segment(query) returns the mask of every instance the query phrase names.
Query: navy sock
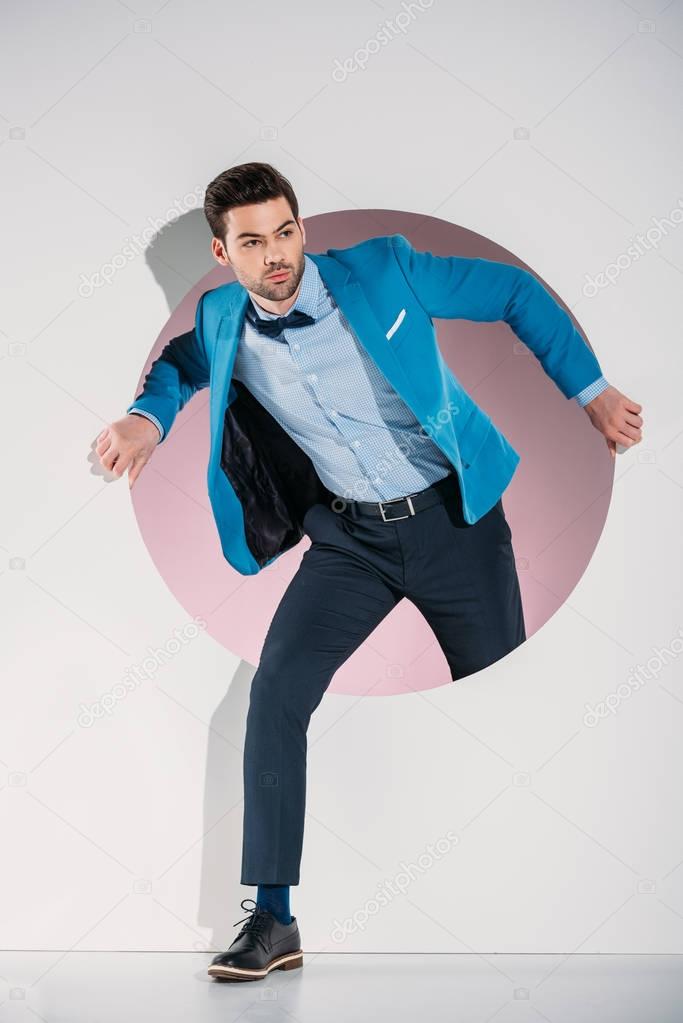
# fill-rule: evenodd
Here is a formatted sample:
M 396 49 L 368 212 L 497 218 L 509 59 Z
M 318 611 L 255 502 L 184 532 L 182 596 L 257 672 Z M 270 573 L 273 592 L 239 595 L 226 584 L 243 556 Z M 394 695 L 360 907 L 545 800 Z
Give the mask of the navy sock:
M 267 884 L 258 884 L 256 902 L 258 906 L 270 911 L 281 923 L 286 924 L 291 922 L 291 916 L 289 898 L 289 885 Z

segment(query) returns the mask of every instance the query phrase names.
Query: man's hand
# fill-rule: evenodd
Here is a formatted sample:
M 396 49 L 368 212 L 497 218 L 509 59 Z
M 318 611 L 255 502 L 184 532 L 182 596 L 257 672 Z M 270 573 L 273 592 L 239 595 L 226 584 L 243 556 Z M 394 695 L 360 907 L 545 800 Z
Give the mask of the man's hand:
M 641 431 L 643 420 L 639 413 L 642 411 L 642 406 L 628 398 L 614 387 L 609 386 L 583 407 L 596 428 L 604 435 L 612 457 L 616 457 L 616 443 L 629 447 L 642 440 Z
M 96 451 L 103 467 L 120 477 L 128 468 L 129 490 L 161 439 L 159 431 L 152 421 L 143 416 L 130 413 L 106 427 L 99 436 Z

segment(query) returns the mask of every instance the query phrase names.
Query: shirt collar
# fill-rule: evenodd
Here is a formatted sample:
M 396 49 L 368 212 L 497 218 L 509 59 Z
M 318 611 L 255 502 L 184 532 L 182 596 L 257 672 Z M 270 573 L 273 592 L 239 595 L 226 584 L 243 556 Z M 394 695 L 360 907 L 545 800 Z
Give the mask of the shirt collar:
M 304 253 L 304 267 L 299 294 L 295 303 L 288 312 L 292 312 L 295 308 L 315 318 L 317 313 L 319 290 L 321 280 L 318 269 L 315 263 L 308 255 Z M 258 305 L 251 299 L 252 306 L 257 315 L 264 319 L 276 319 L 280 314 L 267 311 Z

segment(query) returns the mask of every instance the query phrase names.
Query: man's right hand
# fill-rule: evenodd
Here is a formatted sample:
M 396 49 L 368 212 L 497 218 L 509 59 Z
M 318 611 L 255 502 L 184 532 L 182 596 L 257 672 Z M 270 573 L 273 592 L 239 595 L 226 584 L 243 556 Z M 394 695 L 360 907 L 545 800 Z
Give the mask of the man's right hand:
M 152 421 L 141 415 L 130 413 L 105 428 L 98 437 L 96 451 L 103 467 L 120 478 L 128 468 L 129 489 L 131 488 L 162 437 Z

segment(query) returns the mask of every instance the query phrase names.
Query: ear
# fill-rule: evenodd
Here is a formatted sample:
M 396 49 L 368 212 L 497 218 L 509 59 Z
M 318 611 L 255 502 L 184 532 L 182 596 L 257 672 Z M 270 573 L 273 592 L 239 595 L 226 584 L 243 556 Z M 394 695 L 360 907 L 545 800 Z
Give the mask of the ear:
M 231 264 L 225 247 L 222 241 L 214 236 L 212 237 L 211 246 L 212 254 L 218 263 L 223 266 L 230 266 Z

